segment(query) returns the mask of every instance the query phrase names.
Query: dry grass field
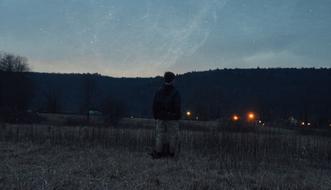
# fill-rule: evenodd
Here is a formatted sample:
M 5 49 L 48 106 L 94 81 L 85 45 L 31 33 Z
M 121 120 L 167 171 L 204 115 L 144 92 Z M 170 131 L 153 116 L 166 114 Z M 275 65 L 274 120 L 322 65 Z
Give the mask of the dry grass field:
M 0 189 L 185 189 L 200 190 L 215 189 L 331 189 L 331 138 L 327 135 L 314 134 L 310 135 L 301 131 L 265 128 L 250 128 L 243 129 L 215 127 L 211 127 L 207 130 L 190 130 L 184 127 L 181 133 L 181 153 L 178 159 L 168 159 L 152 160 L 148 155 L 154 140 L 154 130 L 148 127 L 143 127 L 137 122 L 136 127 L 108 128 L 103 127 L 34 125 L 14 125 L 4 124 L 0 126 Z

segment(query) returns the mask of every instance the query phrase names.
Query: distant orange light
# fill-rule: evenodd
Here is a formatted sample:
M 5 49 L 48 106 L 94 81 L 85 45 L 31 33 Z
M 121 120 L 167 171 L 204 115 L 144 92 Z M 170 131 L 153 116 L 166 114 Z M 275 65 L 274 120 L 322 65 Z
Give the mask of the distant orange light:
M 190 111 L 187 111 L 186 114 L 189 118 L 192 114 Z
M 239 120 L 239 116 L 235 115 L 233 115 L 232 120 L 234 121 L 238 121 Z
M 248 115 L 248 120 L 252 121 L 253 120 L 255 119 L 255 114 L 251 112 L 249 112 Z

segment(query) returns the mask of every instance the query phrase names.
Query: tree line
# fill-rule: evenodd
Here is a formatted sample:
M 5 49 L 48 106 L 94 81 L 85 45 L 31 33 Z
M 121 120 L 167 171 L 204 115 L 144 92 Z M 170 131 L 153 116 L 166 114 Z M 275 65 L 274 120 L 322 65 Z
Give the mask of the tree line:
M 40 88 L 39 81 L 35 81 L 32 76 L 31 70 L 28 64 L 28 58 L 4 52 L 0 52 L 0 121 L 17 123 L 34 122 L 38 122 L 38 117 L 34 113 L 37 111 L 51 113 L 63 113 L 62 105 L 63 99 L 67 96 L 66 91 L 63 87 L 66 82 L 58 85 L 54 85 L 51 83 L 44 83 L 47 88 Z M 92 110 L 100 110 L 106 117 L 106 122 L 112 123 L 117 122 L 119 118 L 123 116 L 125 112 L 125 106 L 121 105 L 121 101 L 117 101 L 111 97 L 107 97 L 100 105 L 96 105 L 95 101 L 96 91 L 96 80 L 99 74 L 88 74 L 83 74 L 79 81 L 79 85 L 82 87 L 78 93 L 82 100 L 79 104 L 79 111 L 75 113 L 85 114 L 87 117 L 86 122 L 89 122 L 91 113 L 96 112 Z M 35 110 L 33 105 L 36 101 L 40 107 Z
M 182 99 L 183 118 L 190 119 L 211 120 L 222 118 L 230 118 L 232 114 L 243 114 L 253 110 L 261 120 L 270 121 L 292 117 L 303 121 L 313 121 L 325 125 L 331 122 L 331 88 L 331 69 L 323 68 L 318 69 L 312 68 L 284 68 L 264 69 L 258 68 L 256 69 L 219 69 L 201 72 L 192 72 L 178 75 L 175 84 L 181 93 Z M 104 76 L 97 74 L 70 74 L 38 73 L 28 72 L 27 58 L 5 54 L 1 54 L 1 80 L 0 84 L 1 100 L 0 104 L 1 110 L 12 110 L 12 112 L 29 109 L 35 112 L 62 113 L 73 113 L 86 114 L 89 118 L 89 111 L 99 111 L 113 117 L 117 115 L 129 117 L 151 117 L 151 106 L 154 93 L 162 84 L 162 77 L 140 78 L 116 78 Z M 187 110 L 193 114 L 188 118 L 184 115 Z M 25 95 L 14 98 L 16 94 Z M 17 66 L 19 62 L 25 66 Z

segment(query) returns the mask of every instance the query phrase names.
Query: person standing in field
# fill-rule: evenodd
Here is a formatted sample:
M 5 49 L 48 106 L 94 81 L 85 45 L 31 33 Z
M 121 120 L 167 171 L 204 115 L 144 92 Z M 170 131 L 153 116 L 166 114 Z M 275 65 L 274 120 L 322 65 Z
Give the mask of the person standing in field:
M 155 94 L 153 102 L 153 115 L 156 122 L 156 128 L 155 145 L 154 150 L 151 154 L 153 158 L 160 158 L 164 156 L 168 156 L 172 157 L 176 156 L 179 152 L 179 123 L 178 121 L 181 117 L 181 98 L 179 93 L 174 86 L 175 74 L 171 72 L 165 72 L 164 77 L 164 83 L 162 86 Z

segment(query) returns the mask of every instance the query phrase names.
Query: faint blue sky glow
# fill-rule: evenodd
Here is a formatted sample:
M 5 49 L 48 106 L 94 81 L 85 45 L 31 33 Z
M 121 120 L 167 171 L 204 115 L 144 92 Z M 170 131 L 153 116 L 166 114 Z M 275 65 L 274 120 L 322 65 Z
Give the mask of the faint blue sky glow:
M 291 67 L 331 67 L 331 1 L 325 0 L 250 0 L 187 0 L 183 1 L 173 0 L 78 0 L 0 0 L 0 50 L 21 55 L 27 57 L 33 70 L 43 72 L 97 72 L 105 75 L 120 76 L 152 76 L 159 75 L 168 70 L 180 73 L 197 70 L 205 70 L 217 68 Z

